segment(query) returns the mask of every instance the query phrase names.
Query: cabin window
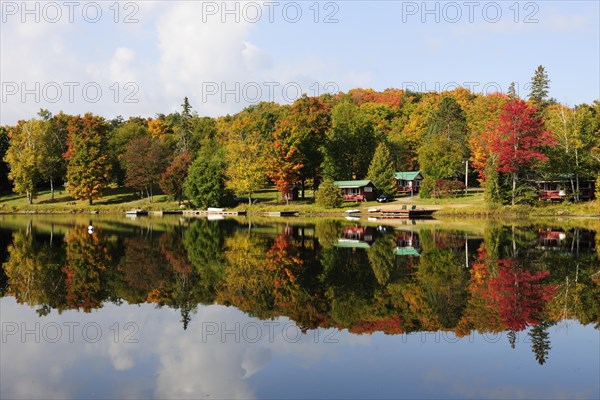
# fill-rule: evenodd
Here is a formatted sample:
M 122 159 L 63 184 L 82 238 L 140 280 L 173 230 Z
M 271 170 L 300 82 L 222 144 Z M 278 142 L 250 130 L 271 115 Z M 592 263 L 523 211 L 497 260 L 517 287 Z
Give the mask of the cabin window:
M 365 193 L 370 192 L 372 192 L 372 188 L 370 186 L 366 186 L 365 188 L 364 186 L 364 191 Z
M 348 194 L 351 195 L 359 195 L 360 193 L 360 188 L 348 188 L 347 191 Z

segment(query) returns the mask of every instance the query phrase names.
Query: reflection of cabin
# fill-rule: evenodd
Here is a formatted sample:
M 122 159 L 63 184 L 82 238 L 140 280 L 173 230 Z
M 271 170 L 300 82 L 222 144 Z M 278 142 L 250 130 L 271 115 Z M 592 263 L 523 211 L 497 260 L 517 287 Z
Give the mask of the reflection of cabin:
M 375 200 L 375 194 L 376 186 L 369 180 L 353 180 L 349 181 L 335 181 L 334 184 L 341 188 L 343 192 L 343 201 L 371 201 Z
M 393 254 L 400 256 L 419 256 L 421 247 L 419 237 L 417 233 L 405 231 L 402 231 L 397 234 L 396 239 L 396 247 Z
M 346 239 L 360 240 L 371 244 L 374 242 L 374 238 L 375 228 L 366 226 L 345 226 L 343 229 L 343 237 Z
M 338 239 L 337 247 L 352 248 L 370 248 L 373 243 L 375 239 L 375 228 L 371 227 L 363 226 L 344 226 L 342 233 L 342 238 Z
M 539 248 L 546 250 L 566 250 L 570 252 L 585 250 L 592 251 L 595 249 L 595 235 L 594 231 L 574 228 L 568 231 L 565 231 L 561 229 L 549 229 L 540 229 L 538 235 Z
M 574 196 L 573 186 L 577 184 L 568 177 L 566 177 L 547 180 L 542 180 L 534 181 L 534 183 L 538 189 L 540 200 L 555 201 L 572 200 Z M 590 200 L 594 199 L 595 182 L 591 179 L 579 179 L 579 200 Z
M 403 171 L 395 173 L 396 185 L 396 189 L 398 193 L 405 194 L 409 194 L 418 193 L 423 179 L 423 176 L 420 171 Z

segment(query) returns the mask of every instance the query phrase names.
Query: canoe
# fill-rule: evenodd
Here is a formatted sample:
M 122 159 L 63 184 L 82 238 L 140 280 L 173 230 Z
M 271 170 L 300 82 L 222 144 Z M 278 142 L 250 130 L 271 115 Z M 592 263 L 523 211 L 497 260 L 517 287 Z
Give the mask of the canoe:
M 351 214 L 360 213 L 360 210 L 356 209 L 349 209 L 351 210 L 346 210 L 345 213 L 347 214 Z
M 378 208 L 372 208 L 368 209 L 369 214 L 370 213 L 374 213 L 382 211 Z

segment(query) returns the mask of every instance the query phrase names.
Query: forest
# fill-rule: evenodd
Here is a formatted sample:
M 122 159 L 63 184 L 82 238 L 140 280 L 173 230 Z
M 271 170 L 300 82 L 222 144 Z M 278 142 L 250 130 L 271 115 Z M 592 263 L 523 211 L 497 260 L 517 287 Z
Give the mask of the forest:
M 144 117 L 106 119 L 92 113 L 73 115 L 41 109 L 37 116 L 19 121 L 16 126 L 0 126 L 0 194 L 17 193 L 27 196 L 28 204 L 34 204 L 39 189 L 60 190 L 66 189 L 73 200 L 87 201 L 90 205 L 110 187 L 126 188 L 151 202 L 158 191 L 181 203 L 185 200 L 197 207 L 232 205 L 235 199 L 252 204 L 253 195 L 267 187 L 276 187 L 284 200 L 293 186 L 299 187 L 302 198 L 328 180 L 371 179 L 382 193 L 393 191 L 394 172 L 421 170 L 424 177 L 420 193 L 421 197 L 442 197 L 454 191 L 446 189 L 465 179 L 465 162 L 483 190 L 488 204 L 534 204 L 538 197 L 535 181 L 559 178 L 569 183 L 573 200 L 578 201 L 580 182 L 595 182 L 596 192 L 600 191 L 600 100 L 574 106 L 564 105 L 549 97 L 550 80 L 544 66 L 539 66 L 534 73 L 526 99 L 520 98 L 512 84 L 507 93 L 475 94 L 464 88 L 443 92 L 422 93 L 393 89 L 378 92 L 370 89 L 353 89 L 346 93 L 326 94 L 316 97 L 302 96 L 292 104 L 260 103 L 248 107 L 236 114 L 214 118 L 198 115 L 187 97 L 183 99 L 180 112 Z

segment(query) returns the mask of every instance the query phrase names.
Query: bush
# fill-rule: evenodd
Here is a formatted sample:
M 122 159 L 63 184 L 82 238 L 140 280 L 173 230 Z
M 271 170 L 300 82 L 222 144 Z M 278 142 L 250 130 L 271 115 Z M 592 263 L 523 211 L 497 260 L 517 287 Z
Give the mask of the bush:
M 328 208 L 341 208 L 343 200 L 342 193 L 339 187 L 331 180 L 325 180 L 320 186 L 315 195 L 316 203 L 321 206 Z
M 425 177 L 421 184 L 421 186 L 419 190 L 419 196 L 422 198 L 430 198 L 434 195 L 435 185 L 435 181 L 429 177 Z

